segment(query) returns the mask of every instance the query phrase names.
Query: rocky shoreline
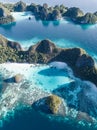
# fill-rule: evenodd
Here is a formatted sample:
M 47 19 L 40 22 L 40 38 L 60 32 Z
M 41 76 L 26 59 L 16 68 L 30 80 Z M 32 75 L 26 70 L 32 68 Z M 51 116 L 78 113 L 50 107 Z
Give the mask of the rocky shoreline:
M 0 3 L 0 25 L 5 24 L 11 23 L 15 21 L 15 20 L 8 9 L 5 7 L 4 6 L 4 5 Z
M 95 99 L 89 98 L 90 96 L 86 98 L 86 93 L 89 92 L 94 95 L 96 89 L 97 83 L 97 68 L 96 68 L 94 59 L 86 53 L 86 51 L 81 48 L 59 48 L 51 41 L 47 39 L 41 41 L 34 45 L 29 47 L 28 50 L 23 50 L 22 46 L 19 43 L 12 41 L 7 40 L 4 36 L 0 35 L 0 60 L 1 66 L 0 68 L 3 74 L 3 87 L 2 92 L 3 90 L 1 101 L 1 116 L 5 114 L 9 111 L 13 109 L 17 106 L 18 102 L 21 102 L 25 104 L 32 105 L 32 106 L 35 110 L 40 111 L 48 115 L 52 115 L 64 117 L 74 121 L 74 119 L 77 123 L 81 122 L 81 125 L 86 123 L 84 121 L 88 122 L 90 126 L 95 126 L 97 122 L 94 113 L 96 113 L 95 108 L 96 108 Z M 87 81 L 88 82 L 80 81 L 75 81 L 70 84 L 69 88 L 65 87 L 64 86 L 59 88 L 50 93 L 48 93 L 42 90 L 30 83 L 25 80 L 21 74 L 15 73 L 15 74 L 7 70 L 7 65 L 10 66 L 13 62 L 13 67 L 17 63 L 16 67 L 20 68 L 18 63 L 29 63 L 29 67 L 34 67 L 36 63 L 37 64 L 44 65 L 54 61 L 61 62 L 65 62 L 73 71 L 75 76 L 80 78 L 84 80 L 89 80 Z M 77 100 L 79 101 L 78 105 L 77 102 L 74 104 L 72 103 Z M 70 95 L 68 94 L 73 93 L 75 96 Z M 96 84 L 94 85 L 88 81 L 94 82 L 92 83 Z M 93 115 L 90 114 L 91 110 L 93 113 Z M 76 99 L 74 101 L 73 97 L 74 99 L 76 95 Z M 92 90 L 92 86 L 93 88 L 95 90 Z M 8 101 L 6 105 L 6 103 L 7 99 Z M 27 71 L 26 66 L 25 69 Z M 91 107 L 89 106 L 91 103 Z M 7 111 L 3 111 L 3 110 L 3 109 Z M 6 64 L 1 64 L 4 63 Z M 84 104 L 86 105 L 81 105 Z
M 97 105 L 96 101 L 97 97 L 97 68 L 95 60 L 82 48 L 61 48 L 57 47 L 55 43 L 48 39 L 43 40 L 31 46 L 26 50 L 22 47 L 20 43 L 13 41 L 8 40 L 5 36 L 0 35 L 0 75 L 1 80 L 0 82 L 1 86 L 0 91 L 1 89 L 0 108 L 0 121 L 3 119 L 1 118 L 6 116 L 9 111 L 15 110 L 19 103 L 21 103 L 29 106 L 40 112 L 42 112 L 48 115 L 56 117 L 61 117 L 68 120 L 72 123 L 74 121 L 84 126 L 88 123 L 88 126 L 97 126 Z M 93 24 L 97 22 L 97 11 L 93 14 L 89 13 L 84 14 L 79 8 L 71 7 L 73 8 L 68 8 L 63 5 L 60 6 L 50 7 L 46 4 L 42 6 L 33 4 L 27 6 L 24 2 L 20 1 L 13 5 L 11 4 L 5 4 L 7 5 L 0 4 L 0 24 L 4 24 L 14 22 L 14 18 L 11 15 L 10 11 L 18 12 L 27 11 L 31 11 L 35 18 L 37 19 L 50 21 L 59 20 L 62 18 L 68 18 L 76 23 L 83 24 Z M 63 63 L 69 68 L 73 71 L 72 76 L 73 81 L 68 84 L 68 83 L 62 85 L 58 85 L 58 87 L 52 91 L 48 92 L 40 88 L 35 84 L 28 79 L 29 77 L 26 72 L 32 68 L 35 69 L 34 67 L 38 66 L 49 65 L 54 62 L 58 62 Z M 22 71 L 27 77 L 21 74 Z M 12 72 L 12 68 L 17 69 Z M 19 72 L 18 74 L 17 68 L 19 68 Z M 28 20 L 31 20 L 30 16 Z M 20 63 L 22 67 L 20 69 Z M 8 71 L 8 67 L 11 68 Z M 64 69 L 60 70 L 64 72 Z M 64 78 L 64 84 L 66 81 Z M 57 69 L 55 66 L 55 71 Z M 24 64 L 24 69 L 23 67 Z
M 74 122 L 80 125 L 80 126 L 84 126 L 86 125 L 89 127 L 95 127 L 97 123 L 97 122 L 96 118 L 95 118 L 87 113 L 88 112 L 83 112 L 79 110 L 79 111 L 71 106 L 67 105 L 70 100 L 68 98 L 68 103 L 66 96 L 70 97 L 67 95 L 71 93 L 71 91 L 73 92 L 72 88 L 67 88 L 68 92 L 64 89 L 66 89 L 66 87 L 61 88 L 63 87 L 57 89 L 52 92 L 48 92 L 41 89 L 37 86 L 34 85 L 33 82 L 29 82 L 26 78 L 25 76 L 26 74 L 25 72 L 32 68 L 34 69 L 35 65 L 33 64 L 26 64 L 10 63 L 0 64 L 0 69 L 3 77 L 2 78 L 3 82 L 2 95 L 0 101 L 0 116 L 1 120 L 3 120 L 2 116 L 6 117 L 6 114 L 11 111 L 15 111 L 16 107 L 20 104 L 23 104 L 33 108 L 34 109 L 38 112 L 38 111 L 43 113 L 47 115 L 47 116 L 51 116 L 51 118 L 54 118 L 54 116 L 57 120 L 60 116 L 63 120 L 68 119 L 67 122 L 73 123 Z M 7 83 L 3 80 L 6 79 L 7 79 L 12 76 L 16 75 L 17 71 L 18 70 L 11 69 L 11 66 L 13 66 L 17 68 L 19 68 L 19 66 L 22 66 L 22 70 L 20 73 L 22 72 L 25 73 L 25 74 L 21 82 L 16 83 L 14 82 Z M 78 95 L 78 91 L 76 91 L 78 86 L 76 86 L 73 88 L 75 92 L 73 93 L 76 95 Z M 80 88 L 79 92 L 82 92 Z M 73 101 L 73 98 L 70 99 Z M 79 100 L 80 98 L 76 99 Z M 10 65 L 10 69 L 9 67 Z M 83 107 L 84 109 L 84 106 Z
M 25 52 L 19 43 L 7 40 L 6 38 L 1 35 L 0 36 L 0 63 L 4 63 L 8 62 L 15 63 L 34 63 L 43 64 L 47 64 L 54 61 L 58 61 L 67 63 L 72 69 L 75 75 L 76 76 L 84 80 L 87 80 L 93 82 L 97 87 L 97 71 L 96 64 L 93 58 L 86 53 L 86 51 L 80 48 L 59 48 L 51 41 L 47 39 L 39 42 L 35 45 L 29 47 Z

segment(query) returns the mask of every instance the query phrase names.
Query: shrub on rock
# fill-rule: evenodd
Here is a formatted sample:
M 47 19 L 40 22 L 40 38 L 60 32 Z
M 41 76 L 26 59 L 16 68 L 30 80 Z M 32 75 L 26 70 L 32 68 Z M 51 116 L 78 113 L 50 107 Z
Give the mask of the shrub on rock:
M 46 102 L 51 112 L 51 113 L 56 114 L 57 114 L 60 106 L 62 102 L 60 97 L 59 97 L 55 95 L 51 95 L 47 97 Z

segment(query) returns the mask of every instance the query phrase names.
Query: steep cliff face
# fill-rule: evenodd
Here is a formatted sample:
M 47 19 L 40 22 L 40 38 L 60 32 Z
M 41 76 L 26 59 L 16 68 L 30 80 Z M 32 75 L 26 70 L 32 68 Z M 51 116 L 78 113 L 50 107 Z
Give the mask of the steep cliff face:
M 9 10 L 1 4 L 0 5 L 0 24 L 6 24 L 12 22 L 14 22 L 15 21 L 11 14 Z
M 57 48 L 53 42 L 48 39 L 44 40 L 43 40 L 38 43 L 35 45 L 30 47 L 29 49 L 29 53 L 33 52 L 34 51 L 39 52 L 37 53 L 50 54 L 54 53 L 54 50 L 57 49 Z
M 26 3 L 22 2 L 24 1 L 21 1 L 17 2 L 15 5 L 14 3 L 13 10 L 17 12 L 22 12 L 26 10 Z
M 22 48 L 20 44 L 16 42 L 12 41 L 10 41 L 4 37 L 5 36 L 0 35 L 0 46 L 4 47 L 6 47 L 4 48 L 9 47 L 18 51 L 22 50 Z
M 44 64 L 49 63 L 54 61 L 58 61 L 67 63 L 72 69 L 77 77 L 80 77 L 81 79 L 88 80 L 92 82 L 96 85 L 97 85 L 97 68 L 96 68 L 94 59 L 86 53 L 86 51 L 80 48 L 68 48 L 70 49 L 63 48 L 59 48 L 51 41 L 47 39 L 39 42 L 35 45 L 30 47 L 29 48 L 27 51 L 23 51 L 21 45 L 19 43 L 7 40 L 6 38 L 1 35 L 0 38 L 0 44 L 1 50 L 0 54 L 2 61 L 1 59 L 1 64 L 3 62 L 9 61 L 6 59 L 10 59 L 10 61 L 20 62 L 25 63 L 39 63 Z M 10 53 L 11 52 L 13 53 Z

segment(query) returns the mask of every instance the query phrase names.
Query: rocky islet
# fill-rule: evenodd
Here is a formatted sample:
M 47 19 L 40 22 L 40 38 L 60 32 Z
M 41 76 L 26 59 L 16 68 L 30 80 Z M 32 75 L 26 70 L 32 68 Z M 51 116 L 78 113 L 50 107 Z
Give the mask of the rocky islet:
M 75 76 L 79 77 L 84 80 L 87 80 L 93 82 L 97 87 L 97 68 L 96 68 L 94 59 L 86 53 L 86 51 L 80 48 L 72 48 L 68 49 L 64 48 L 59 48 L 51 41 L 49 39 L 43 40 L 37 43 L 36 45 L 29 47 L 29 49 L 25 51 L 23 51 L 23 49 L 19 43 L 7 40 L 5 37 L 1 36 L 0 37 L 0 63 L 4 63 L 9 62 L 14 63 L 12 62 L 23 63 L 33 63 L 48 64 L 49 62 L 58 61 L 67 63 L 72 69 L 75 75 Z M 64 7 L 64 5 L 52 7 L 48 7 L 47 3 L 42 6 L 33 4 L 28 6 L 27 6 L 21 2 L 21 1 L 14 5 L 14 6 L 13 10 L 18 12 L 25 11 L 32 11 L 32 12 L 35 16 L 37 19 L 46 20 L 58 20 L 63 17 L 69 18 L 73 21 L 80 24 L 88 24 L 86 23 L 92 24 L 96 23 L 97 19 L 96 13 L 92 14 L 90 13 L 84 14 L 80 9 L 73 7 L 75 8 L 70 8 Z M 55 114 L 58 113 L 59 107 L 62 101 L 61 98 L 55 95 L 51 95 L 53 96 L 49 96 L 45 99 L 45 103 L 47 103 L 43 105 L 46 106 L 46 104 L 49 109 L 51 114 Z M 85 113 L 79 112 L 78 114 L 78 118 L 83 117 L 87 120 L 91 120 L 89 116 Z M 15 83 L 17 83 L 21 82 L 21 76 L 18 74 L 13 77 L 15 81 Z M 1 7 L 1 12 L 0 16 L 3 18 L 6 18 L 5 14 Z M 1 22 L 1 24 L 4 24 L 8 22 L 6 22 Z M 14 20 L 10 21 L 13 22 L 13 21 Z M 10 22 L 9 20 L 8 23 Z

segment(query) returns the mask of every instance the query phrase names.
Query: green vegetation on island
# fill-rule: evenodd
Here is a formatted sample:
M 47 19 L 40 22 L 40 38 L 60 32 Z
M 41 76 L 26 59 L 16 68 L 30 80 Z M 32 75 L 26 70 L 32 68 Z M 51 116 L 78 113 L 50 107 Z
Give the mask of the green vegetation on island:
M 61 98 L 56 95 L 51 95 L 46 98 L 46 103 L 50 110 L 52 114 L 57 114 L 60 106 L 62 102 Z
M 68 48 L 70 49 L 63 48 L 59 48 L 51 41 L 47 39 L 39 42 L 35 45 L 29 47 L 28 50 L 26 50 L 24 51 L 19 43 L 7 40 L 6 38 L 1 35 L 0 36 L 0 63 L 10 62 L 25 63 L 33 63 L 46 64 L 50 62 L 57 61 L 59 61 L 67 63 L 72 69 L 75 75 L 76 76 L 82 78 L 80 79 L 88 80 L 92 82 L 97 85 L 97 70 L 94 59 L 86 53 L 86 51 L 80 48 Z
M 9 10 L 4 6 L 2 6 L 4 5 L 0 3 L 0 24 L 7 24 L 15 21 Z

